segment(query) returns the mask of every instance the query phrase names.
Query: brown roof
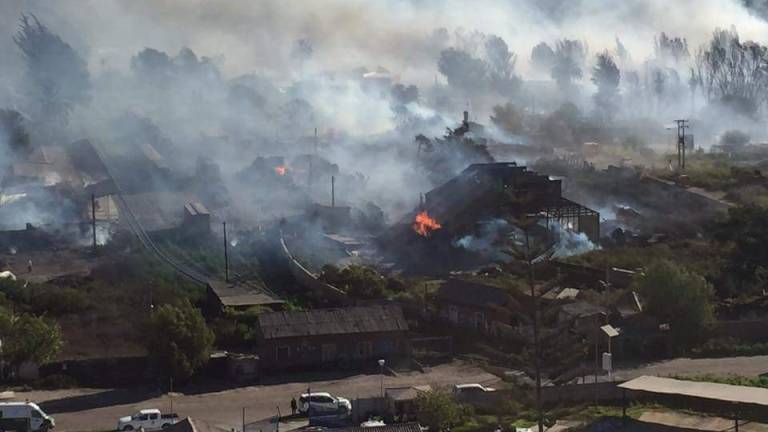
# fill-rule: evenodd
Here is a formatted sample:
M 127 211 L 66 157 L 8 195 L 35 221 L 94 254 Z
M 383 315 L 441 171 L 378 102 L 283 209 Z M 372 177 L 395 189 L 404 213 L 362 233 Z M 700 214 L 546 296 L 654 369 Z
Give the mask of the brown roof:
M 320 309 L 305 311 L 263 313 L 258 317 L 261 334 L 264 339 L 271 339 L 308 336 L 353 334 L 363 333 L 398 332 L 408 330 L 408 325 L 405 319 L 401 308 L 396 305 L 380 305 L 378 306 Z
M 284 303 L 284 301 L 277 298 L 255 283 L 249 282 L 238 282 L 228 283 L 221 281 L 209 280 L 207 284 L 222 304 L 224 306 L 234 307 L 275 305 Z

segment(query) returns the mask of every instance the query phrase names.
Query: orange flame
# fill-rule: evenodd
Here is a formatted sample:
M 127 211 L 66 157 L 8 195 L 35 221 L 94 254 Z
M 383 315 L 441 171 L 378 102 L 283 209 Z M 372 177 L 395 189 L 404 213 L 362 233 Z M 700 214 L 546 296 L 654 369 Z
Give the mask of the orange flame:
M 275 167 L 275 171 L 277 175 L 284 176 L 287 172 L 288 168 L 285 166 L 282 165 Z
M 426 211 L 423 211 L 417 214 L 414 222 L 412 226 L 415 232 L 422 236 L 426 237 L 433 231 L 442 228 L 442 225 L 435 219 L 429 216 Z

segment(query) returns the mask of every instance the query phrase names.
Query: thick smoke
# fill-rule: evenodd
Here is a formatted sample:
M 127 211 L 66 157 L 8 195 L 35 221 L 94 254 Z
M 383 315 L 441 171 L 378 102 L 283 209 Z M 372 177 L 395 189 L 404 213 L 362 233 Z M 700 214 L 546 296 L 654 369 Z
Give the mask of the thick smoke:
M 92 138 L 113 158 L 125 158 L 147 142 L 164 156 L 173 170 L 194 177 L 205 160 L 216 163 L 233 199 L 262 194 L 250 204 L 253 212 L 261 212 L 276 192 L 263 185 L 244 184 L 235 178 L 259 156 L 292 156 L 315 151 L 314 130 L 318 129 L 318 154 L 339 166 L 338 200 L 354 204 L 374 200 L 395 219 L 418 203 L 419 195 L 435 186 L 415 161 L 419 154 L 414 138 L 419 133 L 432 139 L 459 125 L 462 110 L 469 109 L 471 120 L 487 124 L 494 105 L 514 100 L 530 114 L 557 109 L 563 101 L 548 72 L 531 66 L 531 49 L 542 41 L 556 49 L 567 39 L 583 47 L 581 79 L 573 79 L 573 101 L 585 113 L 592 112 L 594 87 L 590 81 L 595 54 L 610 51 L 622 73 L 618 92 L 626 99 L 624 114 L 648 117 L 657 122 L 703 107 L 704 100 L 690 102 L 686 93 L 688 65 L 675 65 L 659 54 L 655 39 L 662 32 L 686 39 L 691 55 L 711 38 L 714 28 L 735 26 L 742 39 L 766 40 L 766 23 L 736 0 L 675 1 L 653 0 L 562 0 L 488 1 L 389 0 L 377 2 L 334 0 L 291 6 L 277 0 L 221 2 L 198 0 L 96 0 L 82 1 L 6 0 L 0 6 L 0 108 L 18 109 L 38 122 L 42 119 L 30 108 L 28 65 L 14 41 L 23 14 L 35 17 L 77 53 L 88 69 L 88 98 L 67 97 L 68 115 L 56 134 L 33 137 L 36 145 Z M 305 194 L 318 201 L 329 201 L 329 176 L 317 175 Z M 519 143 L 531 134 L 487 128 L 490 140 Z M 288 166 L 296 188 L 308 186 L 309 176 Z M 633 95 L 633 89 L 654 87 L 667 99 Z M 561 131 L 562 118 L 543 119 L 555 125 L 550 130 Z M 711 118 L 722 117 L 715 107 L 706 114 Z M 76 84 L 72 79 L 61 88 L 69 89 Z M 7 168 L 9 158 L 4 158 L 0 171 Z M 713 127 L 704 134 L 720 133 Z

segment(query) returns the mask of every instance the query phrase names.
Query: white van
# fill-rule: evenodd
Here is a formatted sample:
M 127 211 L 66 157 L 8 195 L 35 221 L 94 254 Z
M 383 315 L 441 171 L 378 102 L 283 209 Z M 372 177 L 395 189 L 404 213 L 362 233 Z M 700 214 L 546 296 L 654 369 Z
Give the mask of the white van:
M 22 423 L 28 423 L 31 431 L 38 432 L 45 432 L 55 427 L 54 419 L 45 413 L 37 404 L 28 402 L 2 402 L 0 405 L 0 421 L 18 421 Z

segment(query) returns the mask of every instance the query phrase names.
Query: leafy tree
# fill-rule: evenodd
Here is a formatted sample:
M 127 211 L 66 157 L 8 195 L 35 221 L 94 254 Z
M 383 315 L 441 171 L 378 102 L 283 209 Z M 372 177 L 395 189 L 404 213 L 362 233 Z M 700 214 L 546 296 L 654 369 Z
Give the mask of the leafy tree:
M 59 124 L 66 124 L 70 113 L 75 105 L 87 102 L 90 98 L 90 77 L 85 62 L 74 49 L 57 35 L 53 33 L 34 16 L 21 15 L 20 28 L 13 39 L 22 54 L 25 61 L 29 77 L 32 82 L 35 99 L 41 102 L 40 113 L 42 121 L 53 121 Z
M 550 73 L 556 61 L 556 56 L 554 51 L 546 42 L 541 42 L 532 49 L 531 56 L 531 64 L 537 71 Z
M 410 119 L 409 111 L 406 106 L 410 103 L 418 102 L 419 98 L 419 90 L 417 86 L 413 85 L 406 86 L 402 84 L 396 84 L 391 89 L 391 108 L 398 124 L 406 124 Z
M 446 78 L 449 84 L 456 89 L 468 94 L 479 87 L 486 82 L 488 74 L 488 65 L 483 60 L 475 58 L 465 51 L 453 48 L 449 48 L 442 51 L 438 63 L 438 69 Z
M 557 83 L 559 88 L 564 91 L 570 90 L 574 81 L 581 79 L 582 75 L 582 68 L 588 53 L 587 45 L 578 40 L 562 39 L 556 43 L 554 52 L 555 54 L 554 63 L 551 69 L 551 76 Z
M 363 266 L 354 265 L 348 266 L 340 270 L 336 267 L 331 265 L 327 265 L 323 267 L 321 279 L 345 292 L 352 297 L 368 299 L 375 299 L 383 297 L 387 288 L 388 283 L 386 278 L 371 268 Z
M 466 410 L 456 403 L 452 395 L 447 391 L 443 389 L 434 389 L 429 391 L 419 393 L 416 399 L 416 413 L 420 424 L 429 427 L 429 430 L 438 432 L 443 431 L 454 425 L 460 423 L 466 415 Z
M 620 81 L 620 70 L 608 52 L 597 55 L 597 63 L 592 72 L 592 82 L 597 86 L 598 90 L 594 97 L 595 104 L 600 117 L 605 120 L 610 120 L 615 114 L 619 106 L 619 97 L 618 88 Z
M 750 136 L 746 133 L 742 131 L 733 129 L 727 131 L 721 136 L 720 141 L 720 145 L 727 149 L 736 150 L 742 148 L 747 145 L 750 141 Z
M 0 338 L 3 342 L 3 352 L 5 360 L 9 362 L 12 368 L 17 368 L 23 364 L 29 362 L 36 364 L 42 364 L 53 359 L 60 350 L 62 345 L 61 332 L 58 324 L 47 321 L 43 318 L 28 314 L 14 315 L 3 309 L 0 313 Z
M 506 42 L 500 37 L 492 35 L 486 39 L 485 46 L 485 50 L 488 61 L 488 70 L 491 88 L 503 95 L 510 96 L 517 90 L 520 84 L 520 79 L 514 75 L 514 69 L 517 57 L 514 53 L 510 51 Z
M 138 76 L 144 79 L 160 83 L 165 83 L 172 77 L 174 67 L 172 59 L 164 52 L 151 48 L 146 48 L 130 59 L 130 64 L 131 70 Z
M 147 334 L 148 348 L 149 353 L 163 370 L 178 381 L 184 381 L 190 378 L 194 372 L 207 363 L 214 340 L 214 335 L 208 328 L 201 313 L 186 300 L 177 306 L 169 304 L 162 305 L 152 314 Z
M 638 279 L 634 284 L 634 288 L 639 292 L 644 301 L 646 311 L 664 322 L 669 323 L 671 330 L 679 344 L 684 347 L 694 342 L 714 319 L 713 308 L 711 301 L 713 294 L 713 286 L 702 277 L 670 261 L 660 261 L 653 264 Z
M 761 267 L 768 268 L 768 219 L 768 209 L 756 206 L 743 206 L 729 209 L 727 219 L 718 223 L 714 230 L 714 238 L 729 246 L 729 254 L 724 274 L 730 275 L 734 280 L 737 291 L 744 291 L 757 281 L 756 272 Z M 766 287 L 760 285 L 761 289 Z

